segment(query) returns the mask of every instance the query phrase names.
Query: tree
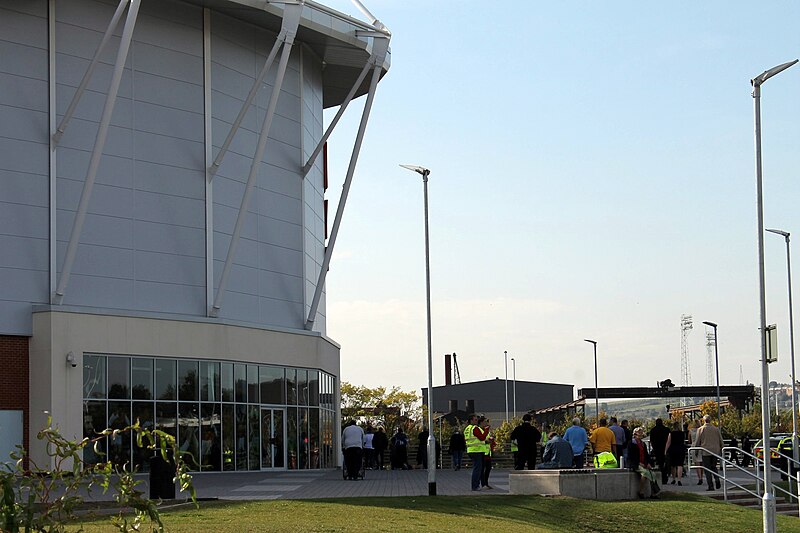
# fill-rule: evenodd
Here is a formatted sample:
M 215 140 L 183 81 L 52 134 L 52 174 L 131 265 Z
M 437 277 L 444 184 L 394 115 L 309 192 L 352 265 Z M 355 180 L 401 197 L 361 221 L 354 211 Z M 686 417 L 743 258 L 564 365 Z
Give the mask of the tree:
M 422 410 L 420 404 L 420 397 L 414 392 L 403 391 L 398 387 L 393 387 L 387 391 L 386 387 L 381 386 L 375 388 L 353 385 L 347 382 L 341 382 L 341 409 L 343 419 L 359 419 L 374 425 L 383 425 L 391 433 L 392 428 L 402 425 L 406 431 L 416 427 L 422 416 Z

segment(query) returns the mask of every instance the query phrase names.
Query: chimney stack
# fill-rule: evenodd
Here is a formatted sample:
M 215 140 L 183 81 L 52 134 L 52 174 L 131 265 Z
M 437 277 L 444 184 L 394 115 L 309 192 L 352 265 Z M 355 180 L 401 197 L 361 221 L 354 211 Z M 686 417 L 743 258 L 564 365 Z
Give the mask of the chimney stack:
M 449 407 L 449 413 L 452 413 L 458 410 L 458 400 L 450 400 L 448 401 Z
M 451 354 L 445 354 L 445 386 L 450 386 L 452 383 Z

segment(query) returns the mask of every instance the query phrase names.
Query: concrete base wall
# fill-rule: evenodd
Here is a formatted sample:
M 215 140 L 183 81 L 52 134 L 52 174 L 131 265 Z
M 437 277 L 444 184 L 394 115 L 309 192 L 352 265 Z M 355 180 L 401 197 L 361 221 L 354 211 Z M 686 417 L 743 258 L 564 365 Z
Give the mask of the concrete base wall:
M 592 469 L 570 470 L 546 470 L 514 471 L 509 474 L 509 490 L 510 494 L 533 495 L 566 496 L 577 498 L 609 501 L 638 499 L 639 479 L 636 474 L 625 469 Z M 649 496 L 649 485 L 648 492 L 644 495 Z

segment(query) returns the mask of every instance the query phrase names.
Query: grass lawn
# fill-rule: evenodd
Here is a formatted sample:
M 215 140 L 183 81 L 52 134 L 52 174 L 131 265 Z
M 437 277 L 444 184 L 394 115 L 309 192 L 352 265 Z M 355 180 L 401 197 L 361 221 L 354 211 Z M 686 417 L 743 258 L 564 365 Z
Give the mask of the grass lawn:
M 687 532 L 710 529 L 715 533 L 762 532 L 761 513 L 699 496 L 686 494 L 671 494 L 660 500 L 653 500 L 610 503 L 559 497 L 518 496 L 434 497 L 381 497 L 316 500 L 280 500 L 237 503 L 201 502 L 199 510 L 189 506 L 164 511 L 163 517 L 167 532 L 237 532 L 285 531 L 334 532 L 357 531 L 381 532 L 414 531 L 457 532 L 469 531 L 590 532 L 636 531 L 641 533 L 658 531 Z M 778 530 L 782 532 L 800 531 L 800 518 L 778 516 Z M 85 524 L 85 532 L 94 533 L 114 530 L 109 521 Z

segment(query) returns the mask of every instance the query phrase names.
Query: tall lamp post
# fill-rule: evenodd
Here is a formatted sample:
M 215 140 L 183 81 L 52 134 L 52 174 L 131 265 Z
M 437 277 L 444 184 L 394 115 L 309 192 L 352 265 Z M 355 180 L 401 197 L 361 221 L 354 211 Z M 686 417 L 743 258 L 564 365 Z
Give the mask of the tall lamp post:
M 433 384 L 432 344 L 431 321 L 430 263 L 429 244 L 428 190 L 428 178 L 430 170 L 421 166 L 399 165 L 402 167 L 422 175 L 423 180 L 424 198 L 425 251 L 426 277 L 427 332 L 428 366 L 428 430 L 429 435 L 427 444 L 429 496 L 437 495 L 436 486 L 436 452 L 433 419 L 433 395 L 432 390 Z
M 505 378 L 505 420 L 508 424 L 509 417 L 508 390 L 508 362 L 507 351 L 504 351 Z
M 516 381 L 515 362 L 515 358 L 511 358 L 512 365 L 513 387 L 512 391 L 513 403 L 513 418 L 516 418 Z
M 595 387 L 595 393 L 596 415 L 596 423 L 599 422 L 599 409 L 598 386 L 597 358 L 597 341 L 589 339 L 583 339 L 587 342 L 592 344 L 594 349 L 594 365 Z
M 717 405 L 718 417 L 718 425 L 721 431 L 721 413 L 720 392 L 719 369 L 718 346 L 717 330 L 718 324 L 708 321 L 704 321 L 703 324 L 712 327 L 714 331 L 715 360 L 716 378 Z
M 796 381 L 795 366 L 795 356 L 793 326 L 792 289 L 791 273 L 790 250 L 790 233 L 779 229 L 766 229 L 767 232 L 783 236 L 785 240 L 787 263 L 788 293 L 789 318 L 790 340 L 791 368 L 792 396 L 792 441 L 793 445 L 792 452 L 796 466 L 799 454 L 797 438 L 798 410 L 797 395 L 795 385 Z
M 751 84 L 753 88 L 752 95 L 754 103 L 755 164 L 757 188 L 757 214 L 759 282 L 761 354 L 762 385 L 761 389 L 762 401 L 762 442 L 769 443 L 770 419 L 768 394 L 769 380 L 769 371 L 767 357 L 767 336 L 764 249 L 763 237 L 764 231 L 763 214 L 762 174 L 761 135 L 761 111 L 760 107 L 761 85 L 770 78 L 798 63 L 798 59 L 782 64 L 765 71 L 752 79 Z M 776 529 L 775 514 L 776 510 L 774 497 L 772 493 L 770 454 L 764 453 L 764 494 L 762 500 L 763 529 L 764 533 L 774 533 Z

